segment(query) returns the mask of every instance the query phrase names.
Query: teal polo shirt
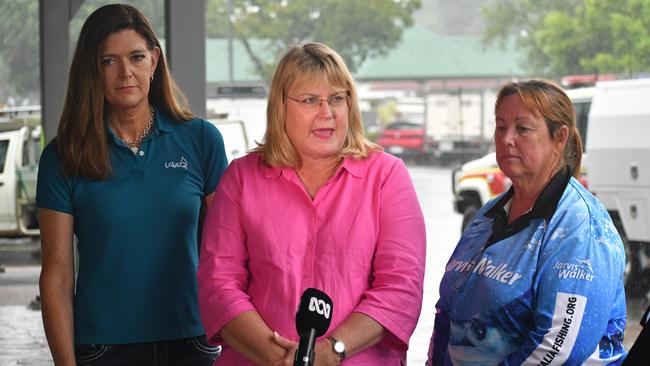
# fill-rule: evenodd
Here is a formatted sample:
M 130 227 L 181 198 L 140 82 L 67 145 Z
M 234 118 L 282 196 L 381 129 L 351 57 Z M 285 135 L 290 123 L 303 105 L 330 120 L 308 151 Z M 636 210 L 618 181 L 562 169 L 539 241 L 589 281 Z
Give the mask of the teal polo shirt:
M 159 341 L 204 335 L 198 309 L 196 271 L 198 262 L 197 238 L 200 208 L 203 197 L 213 192 L 227 165 L 223 139 L 215 126 L 201 118 L 179 123 L 156 111 L 154 127 L 135 155 L 109 128 L 112 175 L 103 182 L 78 177 L 64 178 L 60 169 L 56 148 L 52 143 L 46 147 L 40 160 L 37 184 L 37 206 L 74 215 L 74 232 L 78 239 L 79 263 L 74 300 L 75 344 L 117 344 Z

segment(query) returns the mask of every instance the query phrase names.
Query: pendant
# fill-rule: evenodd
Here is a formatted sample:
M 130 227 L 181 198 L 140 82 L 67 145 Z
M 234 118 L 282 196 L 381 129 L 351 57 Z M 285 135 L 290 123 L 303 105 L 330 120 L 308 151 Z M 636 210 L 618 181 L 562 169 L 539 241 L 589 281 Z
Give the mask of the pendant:
M 129 147 L 131 151 L 132 151 L 134 155 L 138 155 L 137 154 L 139 150 L 140 149 L 136 146 L 131 146 Z

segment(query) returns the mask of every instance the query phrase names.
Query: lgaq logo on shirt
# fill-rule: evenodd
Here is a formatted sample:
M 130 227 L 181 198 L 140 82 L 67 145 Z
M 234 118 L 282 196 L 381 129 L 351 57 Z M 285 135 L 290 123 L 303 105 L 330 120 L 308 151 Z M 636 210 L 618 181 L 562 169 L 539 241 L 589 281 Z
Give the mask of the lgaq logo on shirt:
M 180 161 L 176 162 L 168 162 L 164 163 L 164 167 L 168 169 L 171 168 L 177 168 L 188 169 L 188 163 L 186 159 L 182 156 L 181 155 Z

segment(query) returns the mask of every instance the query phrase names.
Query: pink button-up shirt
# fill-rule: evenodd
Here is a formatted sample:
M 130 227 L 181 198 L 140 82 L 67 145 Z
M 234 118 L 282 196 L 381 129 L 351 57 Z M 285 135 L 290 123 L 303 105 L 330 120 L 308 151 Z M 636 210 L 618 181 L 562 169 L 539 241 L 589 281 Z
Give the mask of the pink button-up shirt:
M 218 334 L 226 324 L 241 313 L 256 310 L 269 327 L 289 339 L 298 340 L 295 324 L 295 315 L 303 290 L 309 287 L 320 289 L 333 299 L 333 315 L 328 335 L 353 312 L 364 313 L 379 323 L 388 331 L 382 342 L 346 359 L 345 364 L 399 365 L 405 358 L 409 339 L 416 325 L 421 308 L 425 258 L 425 228 L 422 214 L 411 180 L 402 161 L 386 153 L 375 152 L 365 159 L 345 158 L 336 172 L 320 189 L 312 200 L 294 169 L 273 167 L 263 164 L 260 155 L 253 153 L 232 162 L 220 182 L 205 222 L 198 275 L 200 312 L 208 339 L 215 344 L 223 342 Z M 225 345 L 217 364 L 242 366 L 251 364 L 233 349 Z

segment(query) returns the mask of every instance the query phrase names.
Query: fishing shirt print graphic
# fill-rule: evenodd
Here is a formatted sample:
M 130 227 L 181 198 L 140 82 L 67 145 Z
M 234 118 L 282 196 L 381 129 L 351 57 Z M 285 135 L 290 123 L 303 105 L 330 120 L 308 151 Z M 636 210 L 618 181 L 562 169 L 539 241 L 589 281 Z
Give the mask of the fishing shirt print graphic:
M 436 305 L 436 327 L 431 343 L 429 365 L 536 365 L 543 366 L 587 363 L 593 361 L 602 365 L 619 365 L 625 354 L 622 343 L 625 326 L 625 296 L 621 278 L 624 267 L 624 250 L 620 239 L 606 211 L 595 198 L 571 178 L 552 218 L 533 218 L 525 228 L 490 245 L 485 245 L 492 233 L 492 219 L 482 214 L 491 207 L 484 207 L 465 231 L 445 269 L 445 274 L 440 284 L 440 298 Z

